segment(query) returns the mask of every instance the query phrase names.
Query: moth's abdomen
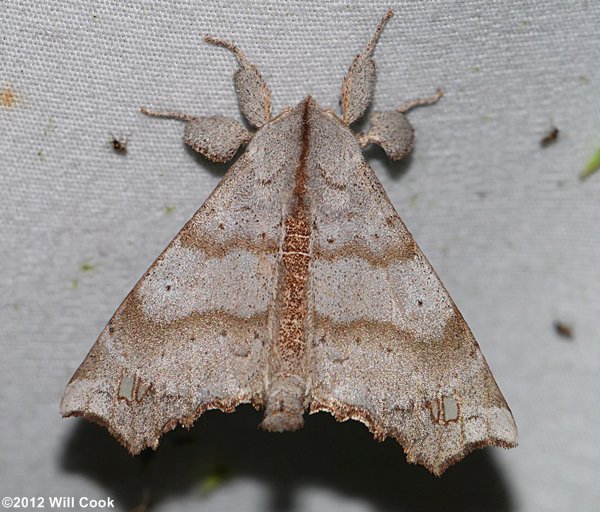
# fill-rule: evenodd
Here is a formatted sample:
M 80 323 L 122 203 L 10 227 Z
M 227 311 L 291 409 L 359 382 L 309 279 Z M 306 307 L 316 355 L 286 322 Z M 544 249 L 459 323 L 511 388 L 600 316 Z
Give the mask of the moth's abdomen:
M 307 406 L 306 401 L 306 380 L 304 376 L 298 375 L 285 375 L 279 374 L 269 387 L 267 398 L 267 404 L 264 418 L 261 424 L 262 428 L 269 431 L 278 432 L 297 430 L 304 425 L 303 414 Z
M 307 288 L 310 258 L 309 249 L 310 230 L 305 212 L 296 210 L 287 220 L 281 262 L 281 278 L 277 316 L 277 332 L 273 350 L 275 363 L 271 368 L 271 377 L 267 393 L 267 408 L 262 426 L 268 430 L 282 431 L 299 429 L 303 424 L 302 416 L 305 409 L 306 369 L 305 361 L 306 357 Z

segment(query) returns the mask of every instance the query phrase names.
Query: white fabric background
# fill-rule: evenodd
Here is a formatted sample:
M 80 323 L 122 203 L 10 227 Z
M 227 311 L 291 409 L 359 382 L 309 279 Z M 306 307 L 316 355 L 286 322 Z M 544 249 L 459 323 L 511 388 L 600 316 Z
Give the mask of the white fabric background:
M 443 87 L 447 95 L 438 105 L 411 112 L 418 143 L 409 161 L 391 165 L 378 149 L 366 153 L 395 205 L 448 288 L 474 332 L 513 411 L 520 431 L 521 445 L 513 450 L 488 449 L 473 454 L 437 480 L 420 467 L 406 464 L 400 447 L 391 440 L 379 445 L 359 423 L 339 424 L 324 414 L 309 417 L 304 431 L 277 436 L 256 430 L 261 415 L 246 407 L 231 416 L 211 411 L 188 434 L 182 429 L 167 435 L 156 453 L 132 459 L 103 429 L 82 420 L 61 420 L 58 409 L 63 388 L 126 293 L 219 181 L 228 166 L 210 164 L 181 145 L 183 124 L 141 116 L 137 107 L 172 108 L 199 115 L 222 114 L 240 118 L 231 78 L 236 64 L 226 51 L 200 43 L 204 32 L 233 39 L 257 65 L 273 90 L 275 112 L 310 93 L 323 105 L 337 107 L 342 77 L 389 5 L 387 1 L 349 2 L 166 0 L 152 2 L 3 0 L 0 24 L 0 91 L 12 90 L 16 103 L 0 106 L 0 334 L 1 338 L 0 495 L 115 497 L 119 511 L 137 505 L 147 487 L 156 510 L 334 511 L 433 510 L 597 511 L 600 494 L 600 241 L 600 174 L 580 183 L 577 174 L 600 144 L 600 3 L 596 1 L 462 1 L 392 2 L 395 13 L 376 50 L 378 82 L 374 108 L 382 110 Z M 208 497 L 199 492 L 204 478 L 220 465 L 229 468 L 230 478 Z M 109 146 L 111 135 L 129 135 L 128 156 L 117 156 Z M 574 325 L 573 341 L 558 338 L 551 324 L 556 318 Z M 543 150 L 538 141 L 553 123 L 562 130 L 556 144 Z

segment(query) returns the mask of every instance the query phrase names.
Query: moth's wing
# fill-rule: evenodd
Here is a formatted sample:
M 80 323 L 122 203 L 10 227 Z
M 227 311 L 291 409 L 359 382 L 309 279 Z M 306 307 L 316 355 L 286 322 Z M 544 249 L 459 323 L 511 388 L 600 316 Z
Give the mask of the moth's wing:
M 144 275 L 119 308 L 67 386 L 61 406 L 63 416 L 83 416 L 105 425 L 133 454 L 148 446 L 156 447 L 161 434 L 180 424 L 189 425 L 205 410 L 216 408 L 229 412 L 243 401 L 261 405 L 264 357 L 271 339 L 268 317 L 276 291 L 277 268 L 276 263 L 282 213 L 292 189 L 286 169 L 293 170 L 299 157 L 299 117 L 296 111 L 288 112 L 259 131 L 244 153 L 209 198 Z M 274 153 L 272 148 L 284 144 L 285 151 Z
M 312 337 L 311 412 L 328 411 L 339 420 L 355 419 L 364 422 L 377 438 L 394 437 L 402 444 L 409 461 L 423 464 L 435 474 L 439 474 L 474 448 L 490 445 L 511 447 L 517 444 L 517 433 L 512 415 L 472 334 L 444 287 L 397 214 L 377 178 L 363 158 L 355 138 L 332 114 L 322 113 L 313 119 L 309 175 L 314 227 L 310 290 L 310 306 L 313 320 Z

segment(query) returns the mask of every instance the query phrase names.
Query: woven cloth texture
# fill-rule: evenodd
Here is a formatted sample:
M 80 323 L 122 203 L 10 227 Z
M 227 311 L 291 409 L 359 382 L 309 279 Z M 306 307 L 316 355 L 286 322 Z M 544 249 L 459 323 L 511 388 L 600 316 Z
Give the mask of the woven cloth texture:
M 95 1 L 3 0 L 0 24 L 0 227 L 0 495 L 9 496 L 113 497 L 118 511 L 151 501 L 154 510 L 337 511 L 424 510 L 593 511 L 600 501 L 600 236 L 600 173 L 582 182 L 577 175 L 600 146 L 600 2 L 551 0 L 488 2 L 484 0 L 386 1 L 216 0 Z M 418 135 L 415 150 L 408 160 L 392 165 L 377 147 L 365 153 L 397 209 L 467 319 L 514 414 L 520 433 L 520 447 L 509 451 L 491 448 L 472 454 L 439 479 L 405 462 L 401 447 L 391 440 L 378 444 L 359 422 L 338 423 L 326 414 L 311 416 L 302 432 L 274 436 L 255 429 L 262 415 L 245 406 L 232 415 L 210 411 L 188 433 L 181 428 L 165 436 L 156 453 L 132 458 L 102 428 L 79 419 L 61 420 L 58 407 L 65 385 L 126 293 L 221 179 L 229 165 L 211 164 L 182 145 L 182 123 L 149 118 L 139 112 L 140 105 L 201 115 L 219 114 L 241 119 L 232 82 L 235 61 L 227 51 L 201 43 L 205 32 L 234 40 L 261 71 L 272 90 L 274 113 L 311 95 L 322 105 L 338 109 L 342 77 L 389 6 L 395 11 L 376 49 L 378 80 L 373 109 L 388 111 L 408 99 L 430 95 L 440 86 L 446 94 L 438 104 L 409 113 Z M 552 325 L 557 320 L 573 326 L 574 338 L 560 337 Z M 561 130 L 555 143 L 544 148 L 539 141 L 553 125 Z M 128 138 L 127 155 L 114 153 L 111 137 Z

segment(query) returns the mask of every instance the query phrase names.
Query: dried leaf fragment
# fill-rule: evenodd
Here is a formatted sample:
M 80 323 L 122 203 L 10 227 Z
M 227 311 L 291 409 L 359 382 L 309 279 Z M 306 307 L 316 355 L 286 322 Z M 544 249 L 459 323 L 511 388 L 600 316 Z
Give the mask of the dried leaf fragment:
M 580 180 L 585 180 L 597 171 L 600 167 L 600 149 L 598 149 L 591 158 L 584 169 L 580 174 Z

